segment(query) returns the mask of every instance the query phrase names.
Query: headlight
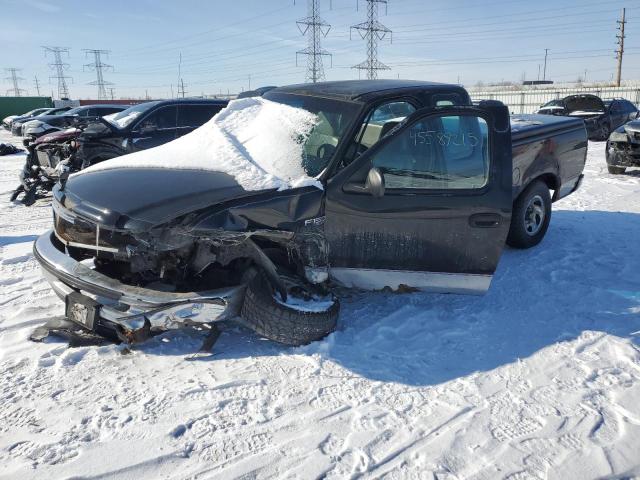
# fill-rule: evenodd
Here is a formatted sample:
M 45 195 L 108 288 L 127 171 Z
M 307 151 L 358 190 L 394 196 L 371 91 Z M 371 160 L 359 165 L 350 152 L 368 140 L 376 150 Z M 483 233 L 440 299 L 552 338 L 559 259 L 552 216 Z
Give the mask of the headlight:
M 628 137 L 626 133 L 616 132 L 612 132 L 609 138 L 610 143 L 611 142 L 628 142 Z
M 70 143 L 70 147 L 73 149 L 77 149 L 78 145 L 77 141 L 76 140 L 72 140 Z

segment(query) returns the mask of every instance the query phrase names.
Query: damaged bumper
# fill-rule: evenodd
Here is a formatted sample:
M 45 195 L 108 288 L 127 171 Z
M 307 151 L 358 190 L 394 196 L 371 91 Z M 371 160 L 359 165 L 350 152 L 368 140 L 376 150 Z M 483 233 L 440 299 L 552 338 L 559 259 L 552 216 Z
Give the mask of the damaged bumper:
M 64 245 L 58 240 L 52 230 L 38 237 L 34 245 L 34 253 L 55 293 L 66 302 L 66 317 L 92 330 L 112 330 L 121 338 L 131 342 L 144 340 L 150 331 L 177 328 L 187 325 L 210 323 L 236 317 L 239 313 L 244 295 L 244 285 L 199 292 L 167 292 L 128 285 L 98 272 L 83 262 L 79 262 L 66 254 Z

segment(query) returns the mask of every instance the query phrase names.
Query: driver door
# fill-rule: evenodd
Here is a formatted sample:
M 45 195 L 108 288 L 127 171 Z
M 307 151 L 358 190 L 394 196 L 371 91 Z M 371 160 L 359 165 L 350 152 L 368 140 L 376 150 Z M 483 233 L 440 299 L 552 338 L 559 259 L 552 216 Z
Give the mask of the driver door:
M 454 107 L 418 110 L 355 161 L 332 178 L 327 185 L 325 231 L 330 249 L 331 276 L 343 285 L 368 289 L 397 288 L 404 285 L 429 291 L 459 293 L 482 293 L 488 289 L 499 260 L 509 228 L 512 204 L 512 166 L 509 116 L 507 108 L 496 102 L 483 102 L 480 107 Z M 384 183 L 384 191 L 372 187 L 377 174 Z

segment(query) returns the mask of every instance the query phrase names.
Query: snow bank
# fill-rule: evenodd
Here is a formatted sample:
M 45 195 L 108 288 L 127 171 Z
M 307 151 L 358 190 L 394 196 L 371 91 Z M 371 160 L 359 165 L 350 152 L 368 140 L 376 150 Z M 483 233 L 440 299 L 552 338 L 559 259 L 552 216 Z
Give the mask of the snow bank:
M 302 166 L 304 142 L 317 122 L 317 116 L 305 110 L 277 103 L 261 98 L 247 98 L 230 102 L 228 106 L 207 123 L 193 132 L 167 144 L 151 149 L 130 154 L 100 163 L 79 173 L 84 174 L 100 170 L 120 168 L 167 168 L 217 171 L 232 175 L 245 190 L 258 190 L 274 188 L 281 190 L 309 185 L 322 186 L 317 180 L 308 176 Z

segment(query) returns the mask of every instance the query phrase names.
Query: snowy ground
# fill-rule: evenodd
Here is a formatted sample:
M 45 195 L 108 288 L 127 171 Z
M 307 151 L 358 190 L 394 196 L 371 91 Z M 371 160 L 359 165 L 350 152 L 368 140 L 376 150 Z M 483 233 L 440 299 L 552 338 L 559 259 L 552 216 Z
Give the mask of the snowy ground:
M 197 332 L 168 333 L 128 353 L 116 345 L 68 349 L 62 342 L 32 343 L 27 340 L 32 329 L 64 310 L 40 274 L 30 249 L 33 239 L 50 226 L 50 210 L 45 202 L 30 208 L 7 203 L 23 158 L 0 157 L 0 478 L 150 479 L 169 478 L 427 478 L 448 479 L 640 478 L 640 253 L 640 171 L 617 177 L 606 174 L 603 144 L 591 144 L 583 190 L 556 205 L 549 235 L 539 247 L 528 251 L 506 250 L 489 294 L 479 297 L 416 294 L 354 293 L 343 301 L 338 331 L 325 340 L 303 348 L 283 348 L 235 327 L 224 332 L 211 356 L 193 357 L 202 340 Z M 3 131 L 0 142 L 11 138 Z

